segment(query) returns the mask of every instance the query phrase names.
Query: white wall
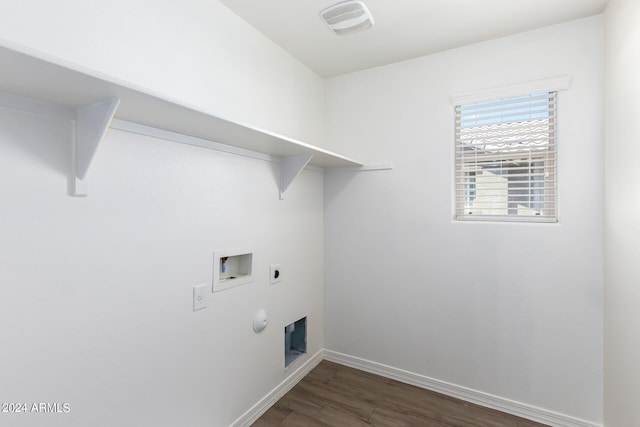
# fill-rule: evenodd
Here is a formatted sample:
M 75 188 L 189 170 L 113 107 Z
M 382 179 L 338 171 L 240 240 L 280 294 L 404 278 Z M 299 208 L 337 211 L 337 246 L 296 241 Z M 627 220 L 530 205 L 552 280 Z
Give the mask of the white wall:
M 601 166 L 601 18 L 592 18 L 329 80 L 327 113 L 328 147 L 364 160 L 394 162 L 394 171 L 331 175 L 325 180 L 327 343 L 329 348 L 595 422 L 601 420 L 602 307 Z M 323 216 L 323 184 L 321 174 L 306 170 L 287 192 L 286 201 L 277 201 L 276 166 L 112 130 L 92 169 L 89 198 L 66 197 L 69 150 L 65 123 L 2 107 L 0 117 L 0 331 L 3 337 L 0 377 L 0 401 L 71 402 L 71 414 L 11 416 L 11 424 L 30 426 L 227 425 L 286 377 L 281 365 L 282 325 L 309 314 L 309 354 L 323 348 Z M 78 0 L 52 2 L 0 0 L 0 43 L 53 56 L 191 104 L 211 113 L 323 146 L 323 81 L 214 0 L 89 2 Z M 557 225 L 457 224 L 451 222 L 451 93 L 562 75 L 572 75 L 573 87 L 561 96 L 561 222 Z M 256 283 L 210 295 L 207 310 L 191 312 L 191 286 L 211 281 L 211 251 L 228 247 L 256 247 Z M 251 313 L 266 307 L 272 322 L 262 335 L 250 330 Z M 287 276 L 279 286 L 267 286 L 268 265 L 282 262 Z M 470 261 L 481 275 L 458 268 L 460 250 L 475 254 Z M 568 159 L 569 143 L 579 144 L 580 152 Z M 530 260 L 548 267 L 538 274 L 530 265 Z
M 393 171 L 359 173 L 330 173 L 325 178 L 325 344 L 329 349 L 592 422 L 602 422 L 602 295 L 603 289 L 602 242 L 602 119 L 603 43 L 602 16 L 597 16 L 331 79 L 326 83 L 327 147 L 369 162 L 393 162 Z M 559 94 L 559 224 L 454 223 L 453 219 L 453 109 L 449 97 L 455 92 L 496 87 L 565 75 L 572 76 L 571 88 Z
M 322 128 L 323 80 L 216 0 L 106 0 L 102 1 L 66 0 L 51 2 L 32 0 L 0 0 L 0 44 L 42 53 L 102 73 L 167 97 L 174 98 L 212 114 L 319 145 L 323 142 Z
M 279 201 L 277 165 L 111 130 L 91 169 L 88 198 L 67 197 L 70 162 L 69 128 L 64 121 L 0 106 L 0 334 L 3 338 L 0 359 L 0 402 L 70 403 L 70 414 L 1 414 L 0 423 L 18 426 L 228 426 L 323 347 L 323 180 L 321 172 L 305 170 L 287 191 L 286 200 Z M 202 108 L 210 113 L 316 143 L 323 140 L 323 81 L 217 2 L 212 0 L 87 2 L 78 0 L 51 2 L 1 0 L 0 7 L 0 44 L 55 57 Z M 214 249 L 255 248 L 255 283 L 209 295 L 207 310 L 192 313 L 192 286 L 211 282 Z M 308 315 L 308 355 L 285 371 L 283 367 L 284 325 Z M 253 312 L 264 307 L 270 315 L 269 327 L 259 336 L 250 329 Z M 268 286 L 269 264 L 282 263 L 285 275 L 280 285 Z
M 112 130 L 93 165 L 88 198 L 67 197 L 68 138 L 64 123 L 3 107 L 0 111 L 0 279 L 0 333 L 2 337 L 0 402 L 69 402 L 72 411 L 67 414 L 1 414 L 2 425 L 23 426 L 228 426 L 323 346 L 322 241 L 322 173 L 305 170 L 289 190 L 285 201 L 278 200 L 277 165 Z M 256 282 L 208 295 L 208 308 L 192 312 L 192 286 L 205 282 L 211 287 L 213 250 L 253 247 Z M 284 371 L 284 325 L 308 315 L 308 354 L 288 370 Z M 267 310 L 271 322 L 262 334 L 252 332 L 252 314 L 261 307 Z M 282 283 L 269 286 L 269 265 L 281 262 L 285 273 Z
M 637 403 L 640 392 L 640 370 L 637 365 L 640 358 L 640 342 L 638 333 L 640 322 L 640 297 L 638 261 L 640 254 L 640 224 L 637 213 L 640 208 L 638 193 L 640 181 L 636 159 L 640 154 L 637 135 L 637 125 L 640 112 L 640 25 L 640 3 L 633 0 L 610 0 L 606 13 L 606 108 L 605 113 L 606 131 L 605 154 L 605 336 L 605 424 L 609 427 L 622 427 L 636 425 L 640 422 L 640 408 Z

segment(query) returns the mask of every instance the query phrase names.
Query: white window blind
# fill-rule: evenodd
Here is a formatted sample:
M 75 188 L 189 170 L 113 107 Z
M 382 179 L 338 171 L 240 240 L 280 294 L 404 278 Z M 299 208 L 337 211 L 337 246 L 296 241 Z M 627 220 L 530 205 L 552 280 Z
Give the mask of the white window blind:
M 456 105 L 455 162 L 455 217 L 459 220 L 491 220 L 510 221 L 555 222 L 557 218 L 556 92 L 543 92 L 522 96 L 517 96 Z

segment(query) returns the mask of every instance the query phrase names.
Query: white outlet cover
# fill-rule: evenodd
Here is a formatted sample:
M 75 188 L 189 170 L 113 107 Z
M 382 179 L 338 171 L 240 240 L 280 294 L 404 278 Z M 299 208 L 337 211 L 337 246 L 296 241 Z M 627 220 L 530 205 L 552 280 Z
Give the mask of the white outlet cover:
M 270 284 L 275 284 L 281 282 L 282 278 L 282 269 L 280 264 L 275 264 L 270 267 Z
M 206 308 L 206 297 L 208 288 L 208 284 L 201 284 L 193 287 L 193 311 L 197 311 Z

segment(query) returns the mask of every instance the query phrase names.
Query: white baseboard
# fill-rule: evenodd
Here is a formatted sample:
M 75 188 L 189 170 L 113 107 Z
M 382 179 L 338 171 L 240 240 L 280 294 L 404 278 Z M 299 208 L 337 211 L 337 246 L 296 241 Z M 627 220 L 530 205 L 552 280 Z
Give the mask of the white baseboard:
M 248 427 L 253 423 L 323 360 L 326 360 L 378 375 L 483 406 L 555 427 L 603 427 L 602 425 L 540 408 L 435 379 L 364 359 L 324 349 L 314 355 L 257 403 L 234 422 L 230 427 Z
M 347 366 L 436 392 L 486 407 L 552 426 L 557 427 L 602 427 L 602 425 L 518 402 L 497 396 L 431 378 L 378 363 L 348 355 L 324 349 L 324 359 Z
M 248 427 L 253 423 L 301 380 L 324 359 L 324 350 L 320 350 L 290 375 L 257 403 L 234 422 L 230 427 Z

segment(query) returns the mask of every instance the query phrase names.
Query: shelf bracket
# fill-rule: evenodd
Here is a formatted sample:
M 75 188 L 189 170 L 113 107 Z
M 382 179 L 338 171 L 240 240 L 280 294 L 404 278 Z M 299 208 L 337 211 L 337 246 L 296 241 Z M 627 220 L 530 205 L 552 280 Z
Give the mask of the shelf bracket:
M 311 160 L 313 156 L 311 155 L 301 155 L 299 156 L 283 157 L 280 163 L 281 168 L 280 185 L 280 200 L 284 200 L 284 193 L 295 179 Z
M 96 153 L 103 140 L 120 103 L 120 99 L 114 98 L 76 109 L 76 118 L 74 122 L 73 147 L 72 173 L 73 175 L 72 196 L 81 197 L 88 195 L 88 186 L 87 175 Z

